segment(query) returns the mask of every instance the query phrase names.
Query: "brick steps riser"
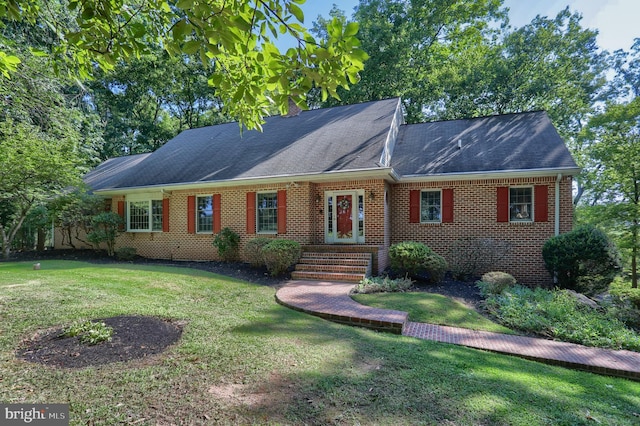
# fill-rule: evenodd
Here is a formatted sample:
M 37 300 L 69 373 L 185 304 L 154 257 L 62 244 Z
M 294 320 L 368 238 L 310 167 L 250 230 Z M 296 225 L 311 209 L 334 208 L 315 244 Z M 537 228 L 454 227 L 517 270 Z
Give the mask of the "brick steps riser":
M 343 253 L 321 252 L 302 252 L 302 258 L 326 258 L 349 259 L 363 259 L 370 260 L 372 256 L 371 253 Z
M 291 278 L 295 280 L 324 280 L 331 281 L 354 282 L 356 283 L 360 281 L 365 278 L 365 274 L 334 273 L 326 272 L 295 271 L 291 272 Z
M 358 266 L 367 266 L 371 263 L 367 260 L 340 259 L 322 258 L 303 258 L 298 262 L 301 264 L 331 265 Z
M 300 263 L 296 265 L 295 270 L 298 271 L 323 272 L 346 273 L 351 273 L 366 274 L 368 270 L 368 266 L 348 266 L 338 265 L 316 264 L 304 264 Z

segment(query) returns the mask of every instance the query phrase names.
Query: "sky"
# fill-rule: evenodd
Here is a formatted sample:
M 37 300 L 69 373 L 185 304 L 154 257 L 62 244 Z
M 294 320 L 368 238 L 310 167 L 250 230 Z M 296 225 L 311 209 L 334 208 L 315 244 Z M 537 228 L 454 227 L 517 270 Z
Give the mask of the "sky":
M 509 16 L 511 26 L 520 27 L 529 23 L 537 15 L 551 17 L 555 17 L 558 12 L 569 6 L 571 11 L 579 11 L 583 16 L 582 27 L 599 30 L 598 43 L 600 48 L 612 51 L 619 49 L 630 50 L 634 38 L 640 38 L 640 0 L 505 0 L 504 5 L 510 9 Z M 309 29 L 319 14 L 327 18 L 333 3 L 345 11 L 347 16 L 351 16 L 354 8 L 359 2 L 358 0 L 308 0 L 302 6 L 305 16 L 305 26 Z

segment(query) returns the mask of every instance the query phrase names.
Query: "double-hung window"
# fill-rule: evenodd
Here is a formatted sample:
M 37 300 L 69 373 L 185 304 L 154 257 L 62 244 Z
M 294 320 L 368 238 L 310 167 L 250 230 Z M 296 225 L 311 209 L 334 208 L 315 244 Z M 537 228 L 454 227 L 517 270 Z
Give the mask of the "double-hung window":
M 420 223 L 439 223 L 442 219 L 441 213 L 442 209 L 442 202 L 441 191 L 437 190 L 433 191 L 429 191 L 423 190 L 420 195 Z
M 196 232 L 201 233 L 211 233 L 213 230 L 213 196 L 196 196 Z
M 278 233 L 278 201 L 277 192 L 266 192 L 264 193 L 257 193 L 257 233 Z
M 532 187 L 513 187 L 509 189 L 509 217 L 511 222 L 529 222 L 533 221 L 533 191 Z
M 127 212 L 127 230 L 133 232 L 154 232 L 163 230 L 163 200 L 136 200 L 127 202 L 128 209 Z

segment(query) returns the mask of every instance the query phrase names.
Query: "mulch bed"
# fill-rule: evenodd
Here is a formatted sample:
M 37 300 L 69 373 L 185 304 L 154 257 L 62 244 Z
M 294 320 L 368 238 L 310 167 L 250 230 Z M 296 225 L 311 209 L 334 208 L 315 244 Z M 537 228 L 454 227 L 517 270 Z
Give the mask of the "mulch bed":
M 148 357 L 162 352 L 168 347 L 179 340 L 182 332 L 182 325 L 152 317 L 138 316 L 118 316 L 109 318 L 93 320 L 97 322 L 103 322 L 114 329 L 112 340 L 94 345 L 81 344 L 78 337 L 63 337 L 63 327 L 43 332 L 26 342 L 18 352 L 18 357 L 31 362 L 66 368 L 79 368 L 101 365 L 114 362 L 121 362 Z

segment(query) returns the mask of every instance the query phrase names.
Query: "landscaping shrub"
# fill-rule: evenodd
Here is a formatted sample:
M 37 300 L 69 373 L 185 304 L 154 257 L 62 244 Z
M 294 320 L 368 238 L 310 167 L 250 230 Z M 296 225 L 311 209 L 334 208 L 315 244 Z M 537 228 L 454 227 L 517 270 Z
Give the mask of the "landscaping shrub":
M 268 270 L 272 276 L 275 276 L 283 274 L 293 265 L 298 261 L 301 255 L 301 248 L 298 242 L 285 239 L 273 239 L 263 247 L 261 251 L 264 262 Z
M 220 257 L 227 261 L 236 259 L 238 254 L 238 247 L 240 240 L 240 236 L 230 228 L 226 227 L 214 236 L 213 244 L 216 248 Z
M 618 278 L 610 285 L 609 291 L 611 304 L 608 307 L 608 313 L 625 323 L 629 327 L 630 327 L 640 332 L 640 289 L 631 287 L 631 283 Z
M 497 265 L 508 253 L 511 248 L 509 242 L 489 238 L 468 237 L 459 239 L 453 243 L 449 250 L 448 255 L 450 262 L 451 271 L 455 279 L 466 280 L 479 276 Z
M 571 289 L 590 296 L 607 290 L 608 286 L 619 273 L 621 269 L 621 261 L 617 249 L 602 231 L 592 226 L 583 226 L 564 234 L 550 238 L 543 246 L 542 253 L 547 270 L 557 277 L 557 287 Z
M 116 254 L 117 259 L 125 261 L 130 261 L 136 258 L 137 254 L 137 249 L 132 247 L 121 247 L 115 251 L 115 256 Z
M 407 290 L 412 286 L 413 282 L 410 278 L 399 278 L 393 279 L 386 276 L 384 277 L 367 277 L 359 282 L 352 291 L 354 293 L 359 293 L 364 294 L 384 292 L 402 292 Z
M 98 248 L 101 243 L 105 243 L 107 247 L 107 254 L 110 256 L 114 256 L 115 252 L 115 239 L 119 232 L 119 228 L 123 224 L 123 220 L 117 213 L 111 212 L 103 212 L 91 217 L 91 230 L 87 235 L 87 240 Z
M 445 259 L 441 256 L 434 252 L 433 252 L 425 258 L 423 266 L 425 271 L 428 275 L 428 281 L 433 284 L 437 283 L 442 281 L 448 268 L 448 265 Z
M 640 335 L 626 327 L 622 322 L 608 314 L 590 308 L 579 303 L 564 290 L 547 290 L 540 288 L 532 289 L 516 285 L 500 294 L 490 295 L 485 302 L 487 308 L 503 325 L 527 332 L 531 332 L 565 341 L 583 344 L 589 346 L 619 349 L 640 350 Z
M 244 256 L 252 266 L 257 267 L 264 265 L 264 262 L 261 251 L 264 246 L 273 241 L 273 238 L 262 237 L 258 237 L 248 241 L 245 246 L 244 251 Z
M 414 276 L 423 270 L 423 263 L 425 258 L 434 252 L 424 244 L 418 242 L 408 241 L 395 244 L 390 246 L 389 251 L 390 265 L 393 270 L 399 273 L 405 273 Z
M 482 279 L 475 284 L 480 290 L 481 296 L 486 297 L 490 295 L 499 294 L 508 288 L 516 284 L 516 281 L 514 277 L 508 273 L 496 271 L 485 273 L 481 278 Z
M 436 253 L 424 244 L 418 242 L 408 241 L 392 245 L 389 249 L 390 265 L 393 271 L 401 275 L 407 275 L 413 277 L 422 277 L 426 274 L 430 283 L 435 283 L 441 281 L 447 269 L 447 264 L 445 259 Z
M 638 309 L 640 309 L 640 288 L 632 288 L 631 283 L 619 278 L 611 283 L 609 290 L 611 295 L 627 300 Z

